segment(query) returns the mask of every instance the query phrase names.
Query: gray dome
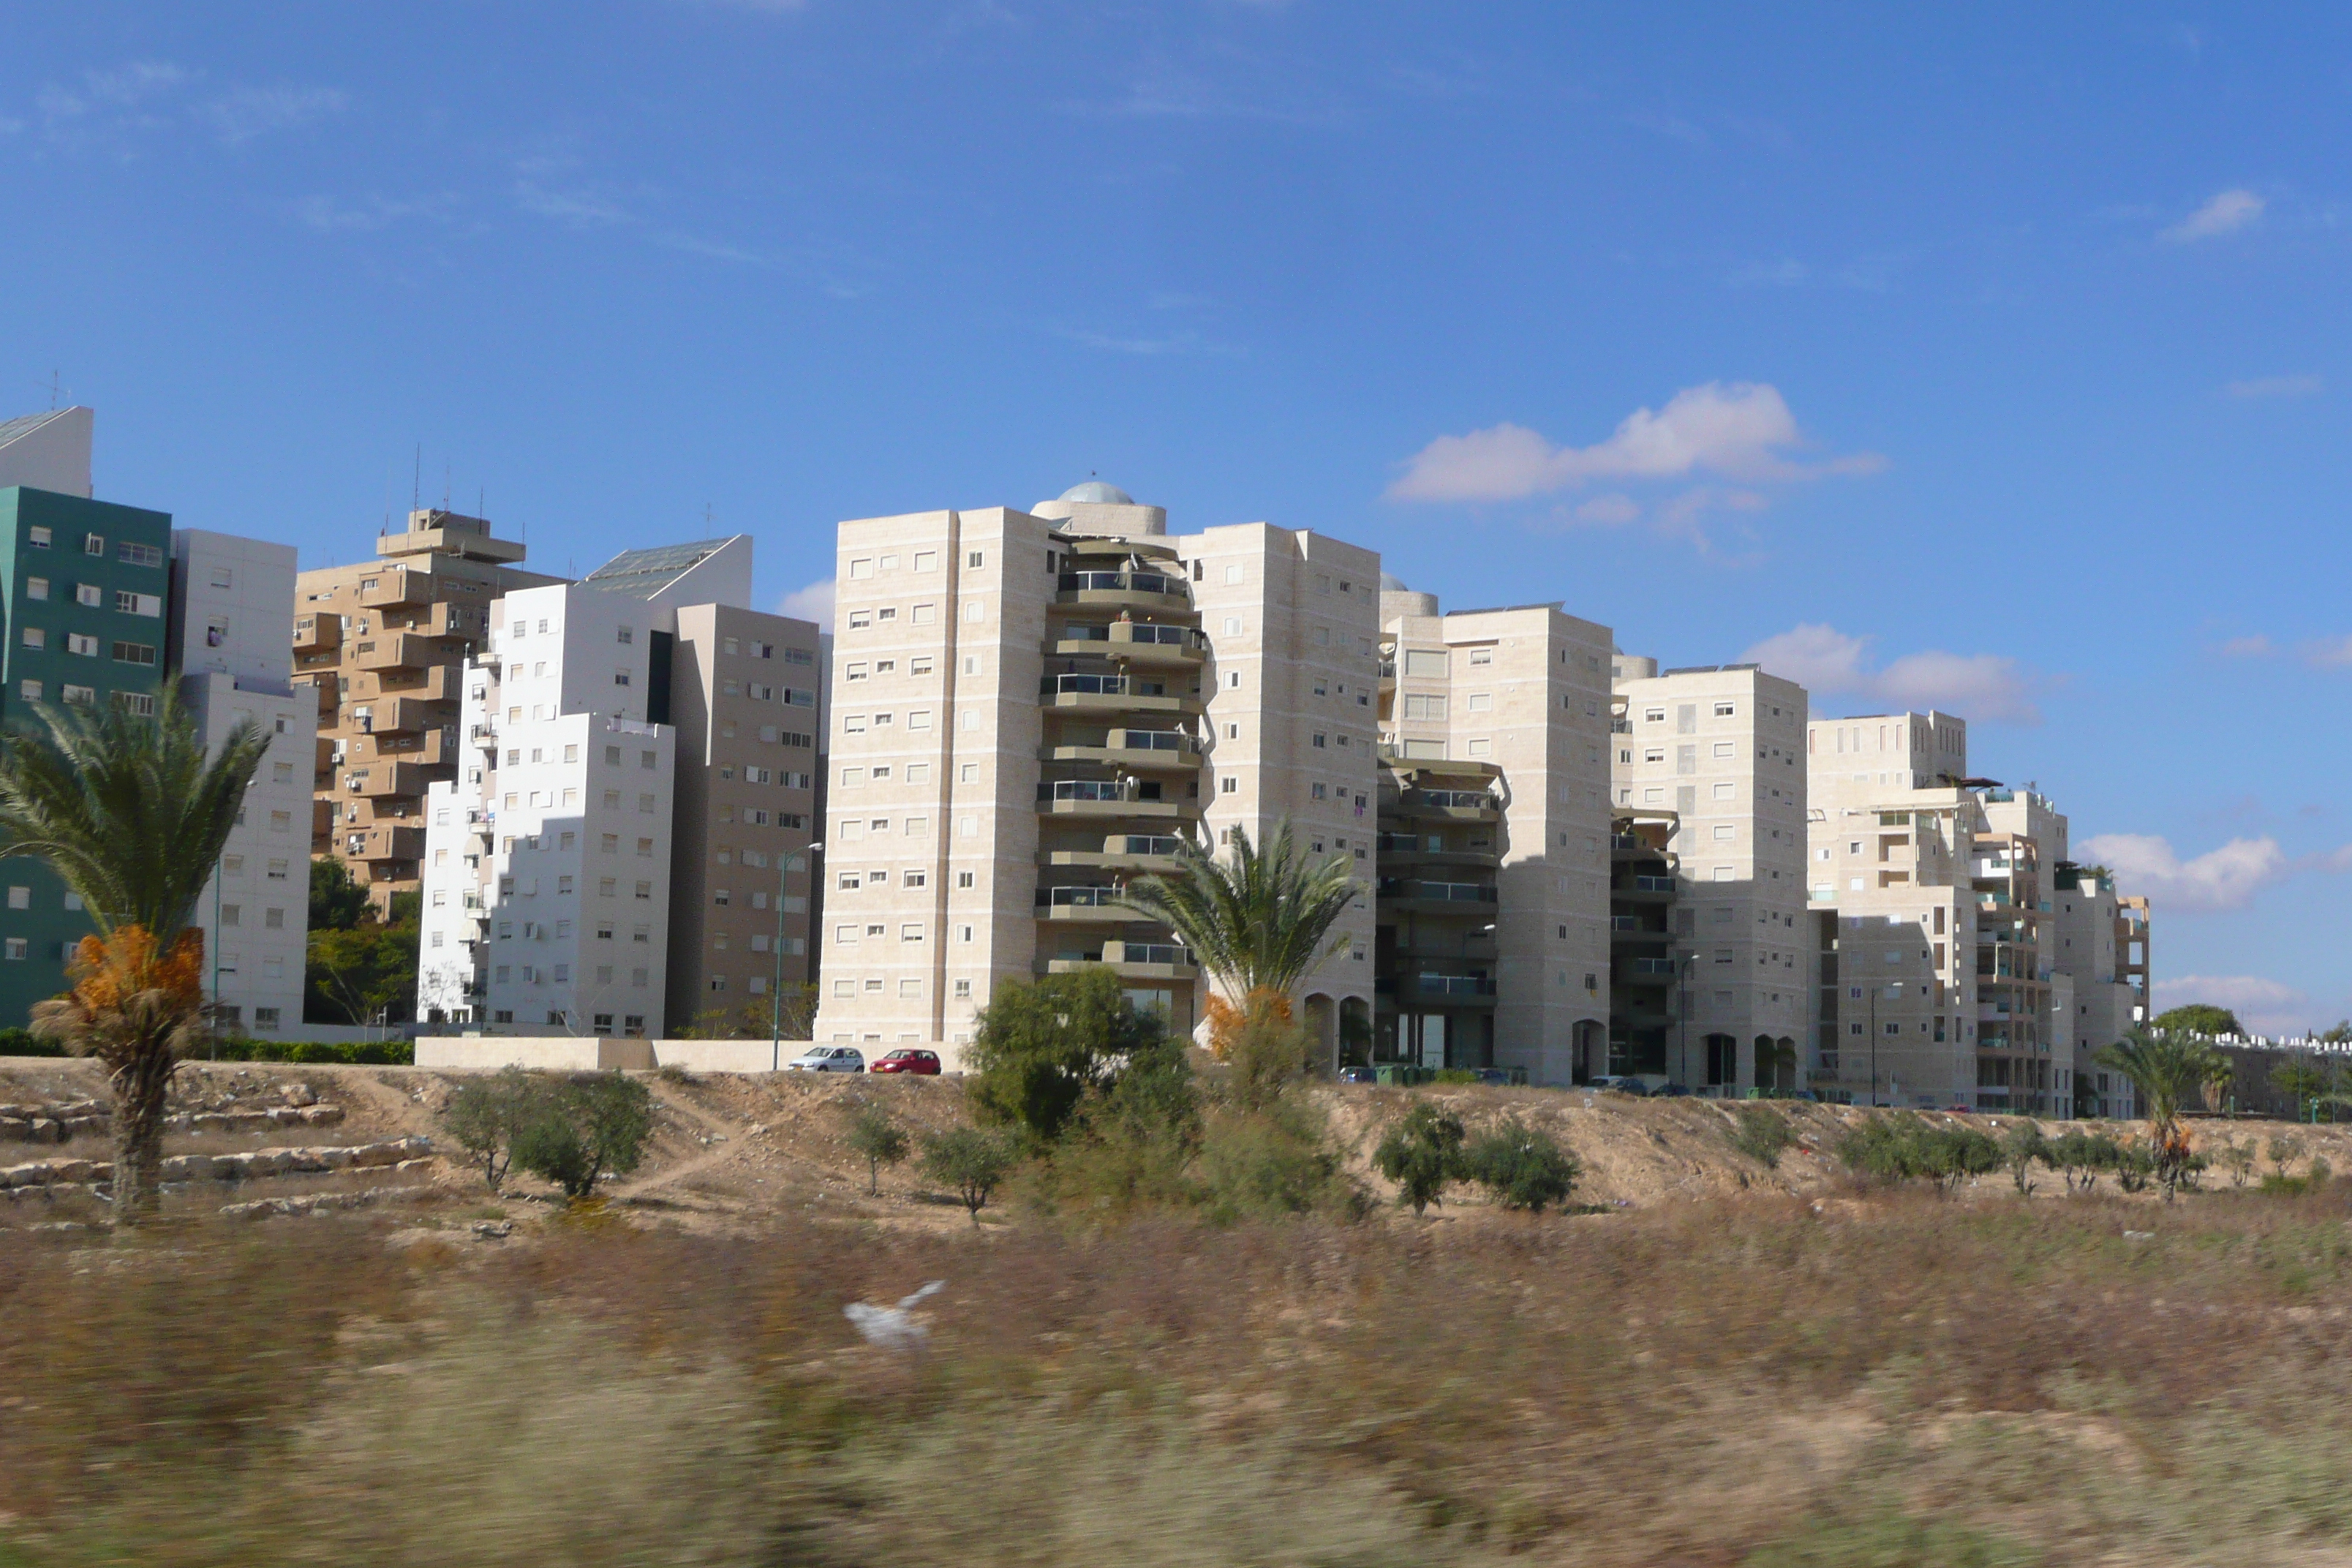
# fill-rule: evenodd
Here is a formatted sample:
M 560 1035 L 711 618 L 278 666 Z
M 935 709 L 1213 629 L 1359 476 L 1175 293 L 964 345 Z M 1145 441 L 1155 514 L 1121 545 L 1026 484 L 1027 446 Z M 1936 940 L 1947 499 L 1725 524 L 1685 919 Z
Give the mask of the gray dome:
M 1129 506 L 1136 504 L 1128 493 L 1115 486 L 1099 480 L 1089 480 L 1069 488 L 1058 499 L 1063 501 L 1070 502 Z
M 1392 573 L 1384 571 L 1381 574 L 1380 586 L 1382 593 L 1400 593 L 1410 592 L 1406 584 Z

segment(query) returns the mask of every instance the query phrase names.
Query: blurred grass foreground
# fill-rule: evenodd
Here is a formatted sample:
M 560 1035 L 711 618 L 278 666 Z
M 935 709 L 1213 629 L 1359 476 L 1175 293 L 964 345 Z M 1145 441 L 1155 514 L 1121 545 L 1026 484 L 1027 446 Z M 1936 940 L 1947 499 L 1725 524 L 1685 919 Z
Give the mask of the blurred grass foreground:
M 2348 1183 L 2323 1180 L 2303 1190 L 2216 1191 L 2161 1208 L 2116 1196 L 1975 1206 L 1885 1186 L 1816 1201 L 1769 1195 L 1617 1215 L 1520 1215 L 1478 1228 L 1315 1215 L 1214 1223 L 1171 1212 L 1091 1229 L 1034 1209 L 1005 1224 L 915 1230 L 782 1217 L 748 1235 L 690 1235 L 583 1212 L 523 1225 L 498 1245 L 380 1214 L 250 1225 L 193 1219 L 139 1234 L 0 1232 L 0 1563 L 10 1564 L 1963 1564 L 2340 1563 L 2352 1549 L 2352 1415 L 2347 1408 Z M 895 1303 L 934 1279 L 945 1287 L 908 1309 L 924 1333 L 869 1343 L 844 1306 Z

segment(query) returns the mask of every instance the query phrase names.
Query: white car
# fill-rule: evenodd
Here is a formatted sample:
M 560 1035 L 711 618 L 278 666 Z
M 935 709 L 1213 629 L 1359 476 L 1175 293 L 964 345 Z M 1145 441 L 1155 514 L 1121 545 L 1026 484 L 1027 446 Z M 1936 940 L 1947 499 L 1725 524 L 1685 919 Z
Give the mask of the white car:
M 785 1065 L 788 1071 L 852 1073 L 865 1072 L 865 1063 L 861 1053 L 854 1047 L 843 1046 L 815 1046 Z

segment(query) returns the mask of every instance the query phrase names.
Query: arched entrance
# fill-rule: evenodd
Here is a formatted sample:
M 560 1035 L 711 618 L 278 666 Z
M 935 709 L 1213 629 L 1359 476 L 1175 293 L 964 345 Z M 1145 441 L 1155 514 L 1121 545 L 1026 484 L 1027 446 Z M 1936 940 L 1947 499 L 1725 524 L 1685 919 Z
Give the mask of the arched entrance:
M 1338 1015 L 1334 1000 L 1328 994 L 1312 993 L 1304 998 L 1300 1022 L 1307 1035 L 1311 1060 L 1326 1067 L 1336 1062 Z

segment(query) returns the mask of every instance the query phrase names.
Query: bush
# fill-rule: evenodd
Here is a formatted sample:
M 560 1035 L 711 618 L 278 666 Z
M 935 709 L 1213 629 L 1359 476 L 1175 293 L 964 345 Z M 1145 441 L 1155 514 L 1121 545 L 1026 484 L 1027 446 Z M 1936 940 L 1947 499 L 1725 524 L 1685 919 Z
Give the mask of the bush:
M 509 1067 L 490 1077 L 469 1079 L 453 1094 L 441 1120 L 452 1137 L 483 1169 L 487 1184 L 495 1194 L 513 1161 L 515 1142 L 548 1110 L 548 1089 L 543 1079 L 518 1067 Z
M 1399 1186 L 1399 1202 L 1410 1204 L 1418 1215 L 1433 1202 L 1441 1202 L 1444 1186 L 1465 1176 L 1462 1150 L 1466 1133 L 1459 1119 L 1434 1102 L 1423 1100 L 1413 1105 L 1404 1117 L 1389 1128 L 1376 1149 L 1372 1163 L 1381 1174 Z
M 921 1170 L 926 1177 L 955 1189 L 976 1226 L 979 1212 L 1015 1163 L 1015 1152 L 1004 1136 L 978 1129 L 959 1127 L 928 1140 Z
M 589 1072 L 542 1080 L 540 1107 L 515 1134 L 509 1153 L 513 1164 L 561 1185 L 571 1199 L 587 1198 L 605 1174 L 625 1175 L 637 1168 L 652 1131 L 652 1097 L 646 1084 L 618 1072 Z
M 0 1057 L 63 1058 L 68 1054 L 61 1044 L 35 1037 L 28 1028 L 22 1026 L 0 1028 Z
M 2029 1178 L 2032 1165 L 2036 1162 L 2049 1163 L 2050 1144 L 2037 1121 L 2025 1121 L 2011 1128 L 2001 1142 L 2002 1157 L 2021 1194 L 2031 1195 L 2034 1185 Z
M 1785 1116 L 1763 1104 L 1746 1104 L 1738 1109 L 1728 1138 L 1731 1147 L 1769 1169 L 1776 1169 L 1781 1153 L 1797 1141 Z
M 1136 1008 L 1125 994 L 1118 976 L 1103 967 L 1090 967 L 1080 973 L 1046 976 L 1031 984 L 1011 982 L 1000 987 L 977 1019 L 967 1095 L 982 1121 L 1019 1128 L 1033 1142 L 1048 1143 L 1060 1137 L 1090 1091 L 1108 1090 L 1128 1069 L 1171 1051 L 1181 1054 L 1181 1045 L 1169 1040 L 1159 1014 Z
M 1850 1131 L 1839 1145 L 1838 1155 L 1856 1173 L 1887 1182 L 1927 1178 L 1943 1193 L 1967 1176 L 1979 1175 L 2001 1167 L 2002 1147 L 1987 1133 L 1969 1126 L 1936 1126 L 1916 1116 L 1898 1114 L 1867 1119 Z
M 1359 1217 L 1366 1205 L 1361 1192 L 1346 1175 L 1319 1110 L 1292 1097 L 1258 1109 L 1228 1108 L 1208 1119 L 1196 1167 L 1195 1198 L 1212 1222 L 1227 1226 L 1247 1218 L 1275 1218 L 1318 1213 L 1343 1218 Z
M 214 1060 L 296 1064 L 414 1066 L 414 1041 L 404 1038 L 373 1042 L 284 1041 L 230 1037 L 217 1040 L 209 1054 Z
M 1546 1131 L 1527 1127 L 1513 1118 L 1482 1134 L 1465 1147 L 1462 1158 L 1467 1178 L 1486 1188 L 1501 1206 L 1509 1209 L 1528 1209 L 1539 1214 L 1548 1205 L 1565 1203 L 1581 1172 L 1580 1163 Z
M 846 1140 L 851 1149 L 869 1163 L 869 1196 L 878 1194 L 878 1169 L 884 1164 L 896 1165 L 905 1159 L 909 1148 L 909 1136 L 882 1105 L 869 1101 L 857 1107 L 851 1120 Z

